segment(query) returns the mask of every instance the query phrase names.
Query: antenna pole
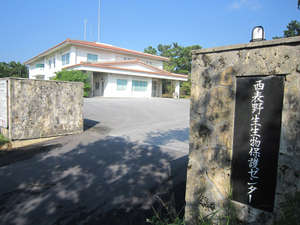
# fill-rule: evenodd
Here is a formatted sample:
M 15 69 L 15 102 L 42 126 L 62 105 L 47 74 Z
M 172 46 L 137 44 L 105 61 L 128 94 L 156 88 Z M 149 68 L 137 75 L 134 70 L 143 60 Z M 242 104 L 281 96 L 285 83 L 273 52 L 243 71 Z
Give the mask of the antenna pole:
M 92 24 L 90 24 L 90 30 L 91 42 L 92 40 Z
M 98 42 L 100 42 L 100 0 L 99 0 L 99 4 L 98 17 Z
M 86 24 L 87 20 L 84 20 L 85 25 L 84 30 L 84 41 L 86 41 Z

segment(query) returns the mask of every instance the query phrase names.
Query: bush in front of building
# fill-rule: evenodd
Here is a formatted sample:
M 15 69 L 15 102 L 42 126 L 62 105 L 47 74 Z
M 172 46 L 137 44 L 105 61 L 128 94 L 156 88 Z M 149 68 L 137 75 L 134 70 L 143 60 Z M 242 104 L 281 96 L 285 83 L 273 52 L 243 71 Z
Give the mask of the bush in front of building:
M 89 81 L 89 76 L 83 72 L 79 70 L 72 70 L 70 71 L 64 70 L 54 73 L 57 75 L 51 80 L 69 81 L 78 82 L 84 82 L 84 97 L 89 97 L 89 93 L 91 90 L 91 85 Z

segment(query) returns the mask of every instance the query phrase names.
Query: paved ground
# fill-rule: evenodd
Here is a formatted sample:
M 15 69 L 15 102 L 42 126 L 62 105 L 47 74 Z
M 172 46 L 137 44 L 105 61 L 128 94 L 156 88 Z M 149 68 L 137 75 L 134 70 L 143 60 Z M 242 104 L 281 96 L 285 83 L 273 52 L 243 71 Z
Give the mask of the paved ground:
M 96 98 L 94 99 L 85 99 L 85 113 L 86 131 L 82 133 L 58 138 L 37 144 L 0 153 L 0 224 L 100 224 L 144 224 L 145 219 L 151 217 L 151 203 L 153 203 L 153 195 L 168 196 L 174 203 L 178 202 L 182 203 L 184 199 L 184 190 L 177 188 L 185 182 L 187 159 L 188 133 L 188 112 L 189 100 L 159 99 L 108 99 Z
M 132 141 L 144 144 L 154 145 L 188 153 L 189 133 L 189 113 L 190 101 L 186 99 L 164 99 L 160 98 L 148 99 L 124 99 L 92 98 L 84 100 L 84 116 L 86 129 L 92 128 L 92 130 L 106 135 L 122 137 L 128 141 Z

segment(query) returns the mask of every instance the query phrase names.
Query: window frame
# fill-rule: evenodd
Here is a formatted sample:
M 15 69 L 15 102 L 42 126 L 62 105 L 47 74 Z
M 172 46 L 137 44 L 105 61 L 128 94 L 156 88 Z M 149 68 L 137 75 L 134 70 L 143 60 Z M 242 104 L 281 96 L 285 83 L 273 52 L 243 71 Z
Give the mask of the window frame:
M 132 91 L 136 91 L 145 92 L 147 91 L 148 82 L 146 81 L 132 80 Z
M 123 79 L 117 79 L 117 90 L 120 91 L 126 91 L 127 89 L 127 80 Z
M 87 62 L 97 62 L 98 60 L 98 55 L 94 54 L 87 53 Z
M 98 81 L 95 82 L 94 90 L 100 90 L 100 82 Z
M 66 65 L 70 63 L 70 53 L 65 53 L 67 54 L 62 55 L 62 65 Z

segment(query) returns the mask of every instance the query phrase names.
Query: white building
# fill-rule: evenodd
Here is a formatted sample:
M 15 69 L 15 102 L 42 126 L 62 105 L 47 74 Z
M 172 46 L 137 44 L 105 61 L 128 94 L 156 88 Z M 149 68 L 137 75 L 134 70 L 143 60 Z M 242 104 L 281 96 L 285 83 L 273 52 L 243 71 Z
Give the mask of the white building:
M 90 76 L 90 81 L 92 85 L 92 96 L 117 97 L 144 97 L 149 98 L 162 96 L 162 81 L 163 79 L 176 81 L 176 85 L 175 92 L 180 93 L 180 81 L 188 81 L 188 75 L 174 74 L 163 70 L 163 62 L 171 60 L 163 57 L 135 51 L 101 43 L 70 39 L 66 40 L 42 53 L 23 63 L 29 66 L 29 79 L 43 79 L 48 80 L 54 77 L 56 72 L 63 69 L 72 70 L 82 70 Z

